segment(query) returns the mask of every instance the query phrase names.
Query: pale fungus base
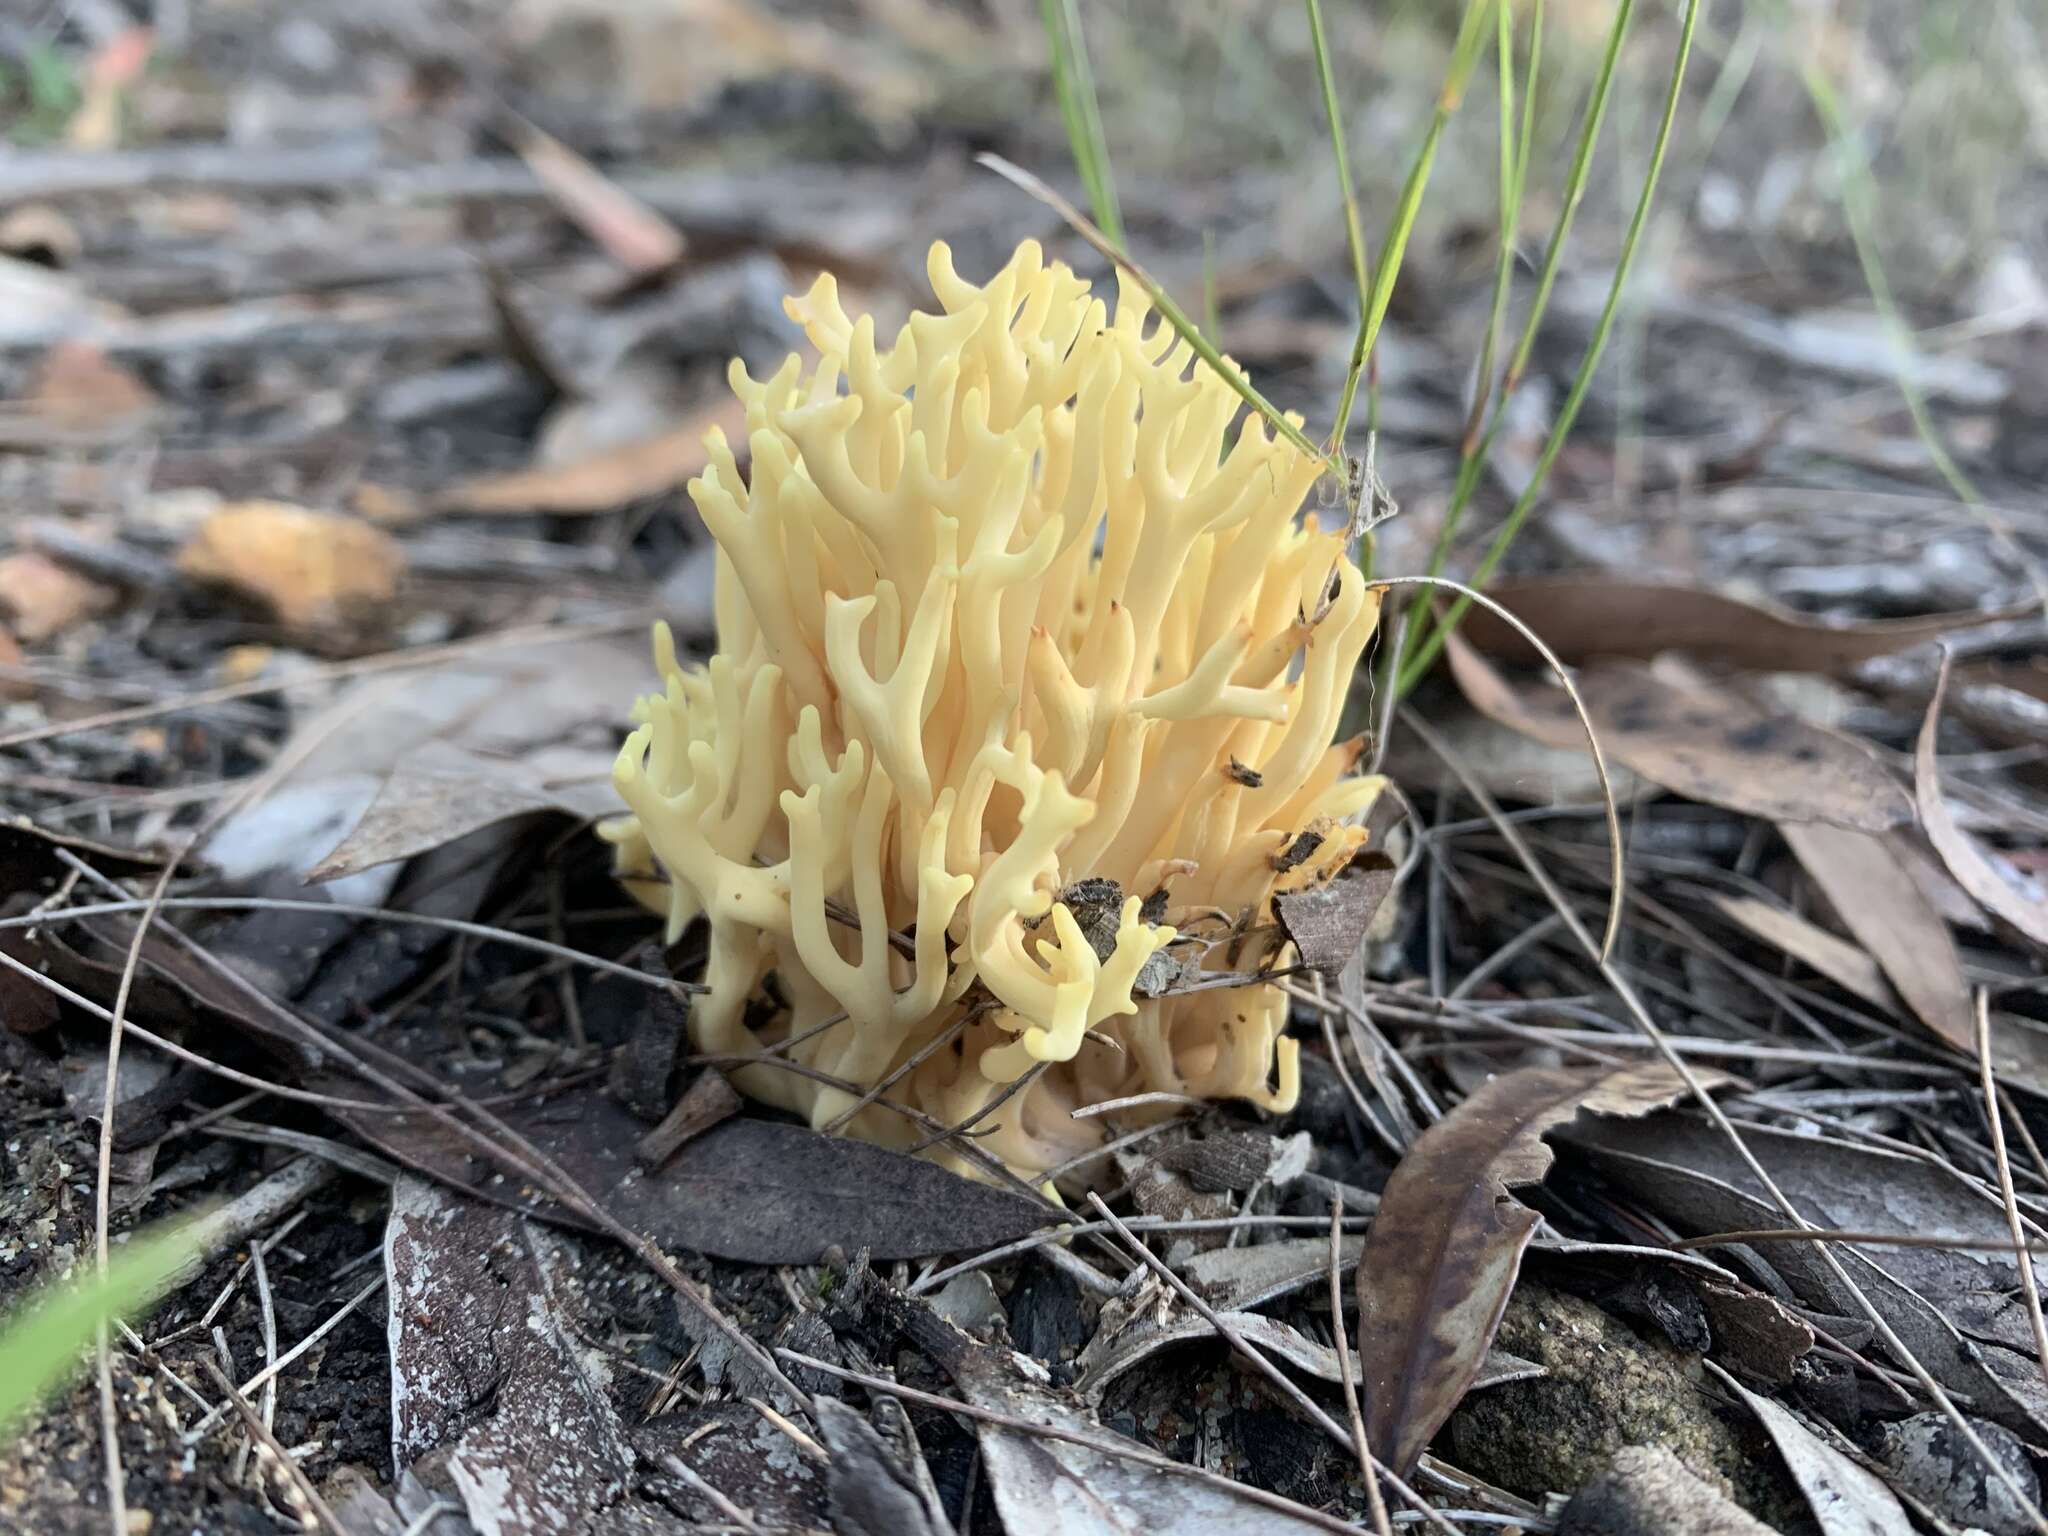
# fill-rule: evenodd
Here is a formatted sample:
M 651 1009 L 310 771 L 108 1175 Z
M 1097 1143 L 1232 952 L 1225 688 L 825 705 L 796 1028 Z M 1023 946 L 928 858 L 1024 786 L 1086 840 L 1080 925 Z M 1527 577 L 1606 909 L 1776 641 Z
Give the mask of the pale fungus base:
M 630 888 L 667 918 L 671 941 L 697 916 L 709 920 L 709 957 L 690 1025 L 697 1051 L 734 1055 L 803 1034 L 786 1058 L 865 1089 L 936 1044 L 887 1094 L 955 1125 L 1040 1067 L 1035 1080 L 978 1123 L 983 1148 L 1033 1180 L 1102 1141 L 1104 1124 L 1073 1109 L 1152 1090 L 1289 1109 L 1300 1084 L 1284 994 L 1271 983 L 1185 990 L 1200 972 L 1252 971 L 1282 959 L 1272 896 L 1331 878 L 1356 854 L 1380 780 L 1353 775 L 1359 744 L 1332 742 L 1348 683 L 1376 624 L 1379 601 L 1334 535 L 1297 516 L 1322 467 L 1248 417 L 1230 440 L 1240 401 L 1125 285 L 1112 316 L 1084 281 L 1027 242 L 985 287 L 964 282 L 939 244 L 927 264 L 942 313 L 915 314 L 890 348 L 878 349 L 871 317 L 847 318 L 829 274 L 787 306 L 821 356 L 812 370 L 794 355 L 768 380 L 730 375 L 748 415 L 750 475 L 714 430 L 709 469 L 688 488 L 717 544 L 717 653 L 686 668 L 664 628 L 654 644 L 665 691 L 640 699 L 615 779 L 631 814 L 606 827 Z M 743 1091 L 825 1126 L 855 1097 L 771 1064 L 734 1073 Z M 888 1106 L 871 1105 L 844 1129 L 887 1146 L 916 1145 L 925 1132 Z

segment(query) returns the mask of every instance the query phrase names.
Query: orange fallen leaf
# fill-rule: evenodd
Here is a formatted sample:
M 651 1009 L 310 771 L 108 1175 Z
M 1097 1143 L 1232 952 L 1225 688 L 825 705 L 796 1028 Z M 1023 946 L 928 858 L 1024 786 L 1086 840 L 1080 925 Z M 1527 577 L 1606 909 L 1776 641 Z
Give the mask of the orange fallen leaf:
M 289 627 L 312 630 L 326 629 L 392 602 L 406 562 L 398 545 L 386 534 L 357 518 L 265 500 L 225 505 L 208 517 L 179 554 L 178 567 L 188 577 L 228 587 L 263 604 Z
M 83 621 L 109 611 L 116 602 L 115 590 L 90 580 L 41 552 L 30 550 L 0 558 L 0 613 L 10 618 L 15 637 L 32 644 L 53 637 Z
M 434 512 L 480 515 L 541 512 L 563 515 L 588 515 L 612 510 L 630 501 L 670 490 L 702 472 L 709 458 L 704 439 L 711 429 L 722 430 L 730 440 L 745 436 L 745 409 L 729 398 L 688 423 L 651 437 L 610 448 L 571 463 L 477 477 L 454 484 L 432 500 Z

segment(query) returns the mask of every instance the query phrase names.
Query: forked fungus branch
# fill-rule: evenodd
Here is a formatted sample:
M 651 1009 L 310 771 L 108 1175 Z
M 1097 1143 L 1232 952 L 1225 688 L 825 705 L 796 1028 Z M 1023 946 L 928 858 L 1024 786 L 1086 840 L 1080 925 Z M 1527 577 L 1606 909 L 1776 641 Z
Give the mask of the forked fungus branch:
M 1297 515 L 1322 466 L 1239 413 L 1239 400 L 1126 285 L 1111 308 L 1029 242 L 983 287 L 962 280 L 941 244 L 927 262 L 940 312 L 916 314 L 885 349 L 870 317 L 848 318 L 829 274 L 787 307 L 820 355 L 810 369 L 794 354 L 767 380 L 730 374 L 747 411 L 749 474 L 715 431 L 708 471 L 688 487 L 717 545 L 717 651 L 706 664 L 683 664 L 665 627 L 654 644 L 664 690 L 641 699 L 615 777 L 630 814 L 606 828 L 631 889 L 666 918 L 671 941 L 700 915 L 710 924 L 709 962 L 690 1025 L 699 1051 L 741 1054 L 846 1013 L 789 1056 L 866 1088 L 949 1029 L 959 1034 L 890 1091 L 948 1124 L 964 1121 L 1038 1063 L 1047 1069 L 985 1120 L 987 1149 L 1031 1178 L 1100 1142 L 1104 1128 L 1073 1108 L 1155 1089 L 1287 1110 L 1299 1091 L 1284 994 L 1270 983 L 1187 991 L 1176 977 L 1263 968 L 1282 959 L 1273 895 L 1333 878 L 1358 851 L 1379 780 L 1355 775 L 1359 743 L 1332 743 L 1353 670 L 1376 625 L 1378 601 L 1334 534 Z M 744 1091 L 825 1125 L 851 1106 L 849 1095 L 768 1064 L 735 1074 Z M 899 1114 L 871 1105 L 847 1129 L 901 1147 L 919 1135 Z

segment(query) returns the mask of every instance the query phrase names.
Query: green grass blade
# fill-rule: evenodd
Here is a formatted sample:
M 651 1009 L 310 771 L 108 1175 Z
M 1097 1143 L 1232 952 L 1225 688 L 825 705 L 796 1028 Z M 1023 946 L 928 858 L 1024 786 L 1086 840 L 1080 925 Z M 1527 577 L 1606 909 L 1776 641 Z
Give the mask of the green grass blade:
M 1074 0 L 1041 0 L 1041 18 L 1051 58 L 1055 91 L 1074 159 L 1098 226 L 1118 250 L 1124 246 L 1124 231 L 1086 42 Z
M 1634 0 L 1620 0 L 1589 100 L 1587 113 L 1567 184 L 1564 205 L 1547 247 L 1530 313 L 1502 384 L 1503 399 L 1515 386 L 1525 369 L 1562 261 L 1562 254 L 1589 180 L 1591 163 L 1612 94 L 1619 57 L 1633 14 Z M 1689 8 L 1686 29 L 1687 42 L 1683 51 L 1688 51 L 1694 13 Z M 1675 95 L 1667 100 L 1667 123 L 1677 104 Z
M 1522 120 L 1517 134 L 1514 119 L 1512 8 L 1504 4 L 1499 11 L 1498 61 L 1499 71 L 1499 160 L 1500 246 L 1488 321 L 1461 446 L 1461 457 L 1469 456 L 1477 440 L 1490 395 L 1496 346 L 1504 323 L 1533 134 L 1535 101 L 1542 40 L 1543 0 L 1533 0 L 1528 75 L 1524 86 Z
M 1916 431 L 1937 471 L 1959 500 L 1971 506 L 1982 505 L 1985 499 L 1951 455 L 1911 374 L 1910 360 L 1915 350 L 1910 330 L 1898 309 L 1877 250 L 1874 211 L 1877 197 L 1874 176 L 1860 145 L 1847 129 L 1831 83 L 1810 60 L 1801 62 L 1801 77 L 1842 164 L 1841 201 L 1865 281 L 1892 345 L 1897 362 L 1895 379 Z
M 1305 0 L 1313 48 L 1344 216 L 1353 279 L 1361 317 L 1370 310 L 1372 286 L 1369 253 L 1348 160 L 1348 153 L 1321 7 L 1320 0 Z M 1344 450 L 1344 432 L 1348 422 L 1348 411 L 1341 413 L 1331 444 L 1332 453 L 1341 456 Z
M 1494 5 L 1507 0 L 1468 0 L 1452 55 L 1425 138 L 1408 175 L 1377 267 L 1373 271 L 1370 292 L 1362 312 L 1331 438 L 1337 444 L 1343 442 L 1354 406 L 1357 387 L 1371 357 L 1433 168 L 1445 127 L 1462 101 L 1464 90 L 1488 39 L 1489 29 L 1484 25 Z
M 1468 425 L 1452 490 L 1433 550 L 1427 573 L 1437 577 L 1444 573 L 1458 528 L 1480 481 L 1483 467 L 1506 417 L 1507 404 L 1524 371 L 1547 307 L 1577 210 L 1589 181 L 1592 161 L 1615 82 L 1616 68 L 1633 12 L 1633 0 L 1620 0 L 1587 103 L 1567 180 L 1563 205 L 1548 240 L 1535 291 L 1514 352 L 1494 395 L 1494 407 L 1476 441 Z M 1415 635 L 1412 618 L 1388 653 L 1385 676 L 1389 687 L 1400 677 L 1420 675 L 1409 663 Z M 1535 96 L 1535 45 L 1532 40 L 1532 75 L 1523 96 L 1527 115 Z M 1522 142 L 1525 152 L 1533 137 L 1533 116 L 1526 115 Z M 1675 108 L 1675 99 L 1667 102 L 1667 113 Z
M 104 1275 L 91 1273 L 50 1286 L 0 1321 L 0 1440 L 11 1434 L 30 1407 L 78 1364 L 80 1353 L 107 1322 L 152 1303 L 170 1279 L 196 1252 L 190 1225 L 135 1238 L 115 1254 Z
M 1615 274 L 1586 352 L 1531 477 L 1468 583 L 1479 588 L 1489 579 L 1524 523 L 1576 420 L 1613 327 L 1656 190 L 1672 134 L 1701 7 L 1700 0 L 1687 0 L 1672 72 L 1657 133 L 1642 186 L 1619 255 Z M 1437 622 L 1425 644 L 1396 673 L 1396 687 L 1404 694 L 1416 684 L 1459 623 L 1470 602 L 1460 597 Z

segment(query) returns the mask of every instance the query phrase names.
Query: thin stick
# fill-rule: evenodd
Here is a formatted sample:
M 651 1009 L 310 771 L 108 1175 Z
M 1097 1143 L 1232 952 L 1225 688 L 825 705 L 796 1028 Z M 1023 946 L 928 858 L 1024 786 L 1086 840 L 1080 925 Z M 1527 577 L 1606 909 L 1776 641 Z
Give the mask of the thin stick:
M 364 1301 L 384 1286 L 386 1277 L 380 1274 L 371 1279 L 334 1313 L 292 1347 L 250 1378 L 239 1389 L 244 1396 L 264 1388 L 349 1316 Z M 189 1446 L 197 1443 L 217 1423 L 227 1410 L 227 1405 L 223 1404 L 212 1409 L 183 1434 L 183 1442 Z
M 94 1217 L 95 1262 L 101 1285 L 106 1283 L 110 1261 L 109 1236 L 111 1169 L 125 1016 L 140 963 L 141 952 L 155 904 L 161 901 L 183 854 L 165 864 L 158 877 L 148 906 L 125 956 L 111 1015 L 98 1141 Z M 110 1526 L 115 1536 L 128 1536 L 128 1517 L 117 1408 L 112 1378 L 110 1332 L 104 1317 L 96 1329 L 96 1368 Z
M 200 1362 L 226 1396 L 227 1401 L 241 1418 L 250 1434 L 261 1443 L 276 1465 L 280 1475 L 290 1482 L 304 1506 L 332 1536 L 351 1536 L 283 1444 L 279 1442 L 247 1399 L 211 1358 L 202 1357 Z
M 652 988 L 696 992 L 706 990 L 701 984 L 676 981 L 510 929 L 434 915 L 344 903 L 266 897 L 167 897 L 157 900 L 126 900 L 101 902 L 0 919 L 0 930 L 35 927 L 55 922 L 126 913 L 158 911 L 273 911 L 349 917 L 431 928 L 500 943 L 546 955 Z
M 1988 992 L 1980 987 L 1976 997 L 1975 1043 L 1996 1171 L 2004 1209 L 2037 1354 L 2037 1366 L 2048 1383 L 2048 1322 L 2044 1320 L 2039 1288 L 2016 1197 L 2004 1134 L 2002 1113 L 1990 1053 L 1991 1033 Z
M 1471 586 L 1440 577 L 1426 575 L 1378 579 L 1372 585 L 1383 589 L 1408 585 L 1450 588 L 1460 594 L 1460 603 L 1476 602 L 1515 629 L 1535 650 L 1560 681 L 1577 714 L 1588 741 L 1589 749 L 1602 791 L 1610 849 L 1610 894 L 1607 922 L 1597 957 L 1603 964 L 1613 952 L 1621 920 L 1625 890 L 1625 854 L 1618 808 L 1604 754 L 1588 709 L 1562 661 L 1535 631 L 1497 602 Z
M 1330 1200 L 1328 1264 L 1329 1303 L 1342 1392 L 1345 1399 L 1353 1442 L 1362 1480 L 1366 1488 L 1371 1517 L 1378 1536 L 1392 1536 L 1388 1513 L 1373 1468 L 1362 1410 L 1353 1371 L 1342 1302 L 1341 1270 L 1342 1266 L 1341 1243 L 1343 1203 L 1341 1193 Z
M 1050 1243 L 1063 1243 L 1074 1237 L 1112 1230 L 1108 1222 L 1073 1222 L 1045 1229 L 919 1278 L 909 1288 L 908 1295 L 922 1296 L 955 1276 Z M 1264 1215 L 1239 1215 L 1230 1217 L 1175 1220 L 1149 1216 L 1130 1217 L 1124 1225 L 1133 1231 L 1151 1232 L 1233 1231 L 1254 1227 L 1301 1228 L 1322 1226 L 1322 1217 Z M 1365 1215 L 1348 1215 L 1343 1219 L 1350 1224 L 1364 1224 L 1370 1219 Z
M 1851 1229 L 1815 1228 L 1765 1228 L 1729 1231 L 1675 1240 L 1669 1246 L 1680 1251 L 1722 1246 L 1780 1242 L 1807 1242 L 1828 1241 L 1903 1248 L 1960 1251 L 2009 1252 L 2012 1246 L 2008 1241 L 1955 1235 L 1886 1233 Z M 2031 1248 L 2048 1254 L 2048 1241 L 2037 1241 Z

